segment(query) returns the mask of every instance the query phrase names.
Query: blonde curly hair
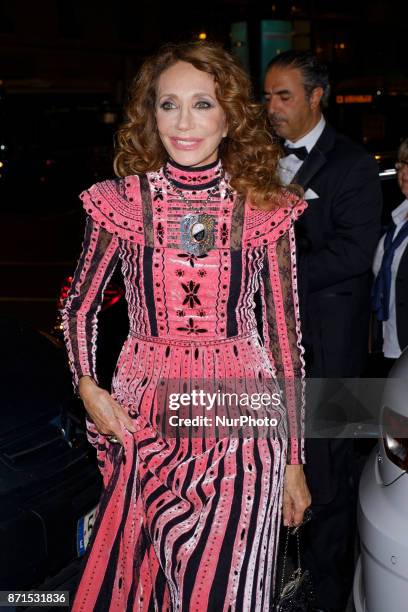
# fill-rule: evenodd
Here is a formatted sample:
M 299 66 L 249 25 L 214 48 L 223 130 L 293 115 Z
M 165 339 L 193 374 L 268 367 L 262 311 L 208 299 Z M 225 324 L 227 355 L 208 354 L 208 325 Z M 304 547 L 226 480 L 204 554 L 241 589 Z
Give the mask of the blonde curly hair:
M 117 175 L 122 177 L 131 174 L 158 170 L 165 163 L 168 156 L 157 130 L 155 114 L 156 86 L 161 73 L 180 61 L 190 63 L 197 69 L 214 76 L 216 96 L 226 115 L 228 133 L 221 143 L 219 152 L 224 168 L 231 177 L 231 186 L 239 193 L 248 197 L 259 206 L 272 206 L 282 188 L 277 172 L 277 166 L 280 155 L 279 145 L 268 129 L 267 117 L 263 106 L 255 102 L 252 96 L 252 87 L 248 76 L 232 55 L 216 44 L 205 42 L 189 42 L 164 47 L 155 55 L 146 60 L 141 67 L 130 88 L 129 100 L 125 108 L 125 120 L 117 132 L 114 168 Z

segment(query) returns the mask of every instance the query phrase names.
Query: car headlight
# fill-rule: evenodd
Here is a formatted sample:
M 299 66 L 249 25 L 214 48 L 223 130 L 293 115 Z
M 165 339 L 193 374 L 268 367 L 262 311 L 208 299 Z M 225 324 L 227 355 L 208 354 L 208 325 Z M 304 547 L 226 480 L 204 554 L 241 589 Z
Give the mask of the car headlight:
M 388 407 L 384 407 L 382 418 L 382 428 L 384 448 L 388 457 L 393 463 L 404 471 L 408 471 L 408 418 L 394 411 Z

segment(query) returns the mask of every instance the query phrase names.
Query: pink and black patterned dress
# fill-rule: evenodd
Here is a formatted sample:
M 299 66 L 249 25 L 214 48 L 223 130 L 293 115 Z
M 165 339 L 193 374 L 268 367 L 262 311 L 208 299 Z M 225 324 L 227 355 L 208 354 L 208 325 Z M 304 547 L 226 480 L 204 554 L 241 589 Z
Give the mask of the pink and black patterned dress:
M 289 192 L 283 192 L 280 208 L 271 212 L 254 209 L 231 189 L 219 163 L 190 170 L 169 162 L 163 170 L 98 183 L 80 196 L 88 216 L 82 252 L 64 311 L 65 336 L 75 385 L 83 374 L 97 379 L 95 362 L 98 314 L 104 290 L 115 267 L 120 264 L 125 283 L 130 330 L 119 357 L 112 384 L 112 394 L 134 420 L 137 433 L 124 432 L 126 448 L 110 443 L 87 419 L 88 439 L 95 446 L 105 485 L 73 608 L 77 611 L 223 611 L 262 612 L 271 608 L 285 463 L 303 463 L 303 386 L 295 384 L 304 377 L 296 282 L 295 251 L 293 222 L 307 205 Z M 279 376 L 284 382 L 280 435 L 213 438 L 165 437 L 156 426 L 157 388 L 167 380 L 216 380 L 252 388 Z M 205 202 L 205 212 L 215 217 L 214 247 L 199 256 L 183 248 L 180 222 Z M 255 294 L 260 295 L 258 325 L 255 314 Z

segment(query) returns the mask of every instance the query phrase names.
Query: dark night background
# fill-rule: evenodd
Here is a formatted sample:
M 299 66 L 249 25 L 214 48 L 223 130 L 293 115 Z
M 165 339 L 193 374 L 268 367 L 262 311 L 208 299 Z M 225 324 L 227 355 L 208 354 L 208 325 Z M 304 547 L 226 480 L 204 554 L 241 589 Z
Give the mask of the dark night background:
M 83 218 L 76 194 L 97 180 L 112 177 L 112 144 L 127 86 L 144 57 L 157 49 L 163 42 L 204 38 L 220 42 L 234 52 L 247 51 L 249 69 L 259 96 L 261 73 L 261 21 L 269 20 L 285 21 L 290 33 L 285 38 L 293 48 L 312 49 L 330 66 L 332 93 L 328 116 L 335 127 L 363 144 L 379 160 L 379 169 L 392 168 L 399 140 L 407 135 L 408 83 L 406 0 L 277 0 L 268 2 L 245 0 L 203 0 L 199 2 L 102 0 L 43 0 L 39 2 L 1 0 L 0 9 L 0 219 L 2 230 L 0 249 L 0 314 L 11 314 L 48 330 L 53 326 L 59 290 L 65 276 L 72 272 L 80 247 Z M 247 40 L 238 41 L 230 33 L 234 22 L 247 23 Z M 345 103 L 349 95 L 365 96 L 363 103 Z

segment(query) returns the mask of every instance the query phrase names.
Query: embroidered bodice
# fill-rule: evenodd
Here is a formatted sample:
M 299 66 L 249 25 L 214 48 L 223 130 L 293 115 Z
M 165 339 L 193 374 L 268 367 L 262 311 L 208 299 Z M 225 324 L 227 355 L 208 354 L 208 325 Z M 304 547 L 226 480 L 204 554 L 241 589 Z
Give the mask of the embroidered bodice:
M 82 253 L 64 313 L 64 319 L 71 366 L 76 384 L 80 376 L 88 374 L 96 378 L 95 352 L 97 331 L 96 323 L 103 292 L 116 265 L 120 259 L 125 285 L 131 334 L 173 343 L 188 341 L 202 343 L 243 335 L 258 328 L 275 374 L 284 378 L 303 378 L 303 366 L 296 286 L 295 244 L 293 222 L 307 205 L 289 192 L 282 192 L 280 206 L 272 211 L 255 209 L 232 189 L 219 163 L 197 169 L 187 169 L 170 162 L 159 171 L 97 183 L 80 195 L 88 217 Z M 182 220 L 187 214 L 202 210 L 214 217 L 214 247 L 202 255 L 196 255 L 183 248 L 180 230 Z M 258 323 L 255 314 L 255 296 L 260 295 L 261 315 Z

